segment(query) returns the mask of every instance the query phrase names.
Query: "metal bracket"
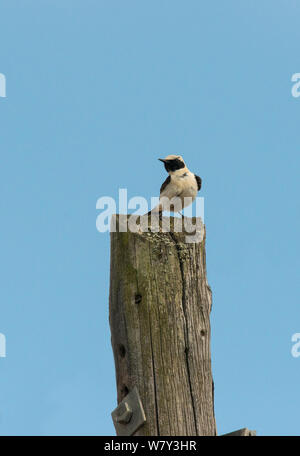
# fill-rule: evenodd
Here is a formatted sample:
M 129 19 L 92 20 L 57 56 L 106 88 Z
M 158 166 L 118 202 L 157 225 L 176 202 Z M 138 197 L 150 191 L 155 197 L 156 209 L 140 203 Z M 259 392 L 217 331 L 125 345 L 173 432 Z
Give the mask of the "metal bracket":
M 130 436 L 134 434 L 146 421 L 146 417 L 138 391 L 136 385 L 132 390 L 119 404 L 115 410 L 111 414 L 116 431 L 118 436 Z
M 243 428 L 238 430 L 230 433 L 224 434 L 221 436 L 256 436 L 256 431 L 250 430 L 247 428 Z

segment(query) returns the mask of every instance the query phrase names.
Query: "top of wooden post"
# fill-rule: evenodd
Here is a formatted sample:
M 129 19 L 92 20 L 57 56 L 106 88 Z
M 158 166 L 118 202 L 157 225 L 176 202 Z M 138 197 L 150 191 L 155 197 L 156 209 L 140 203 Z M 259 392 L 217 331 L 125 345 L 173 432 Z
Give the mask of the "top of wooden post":
M 203 241 L 205 237 L 205 227 L 201 218 L 197 217 L 163 217 L 159 218 L 158 214 L 138 216 L 133 214 L 114 214 L 112 217 L 110 231 L 113 232 L 130 232 L 145 236 L 152 241 L 166 239 L 166 233 L 175 234 L 177 242 L 187 243 L 199 243 Z

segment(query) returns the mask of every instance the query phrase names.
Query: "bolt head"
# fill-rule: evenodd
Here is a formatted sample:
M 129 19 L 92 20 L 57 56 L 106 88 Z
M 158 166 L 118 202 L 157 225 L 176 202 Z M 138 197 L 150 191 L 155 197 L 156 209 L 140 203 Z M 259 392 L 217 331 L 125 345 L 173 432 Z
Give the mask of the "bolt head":
M 128 403 L 126 402 L 122 402 L 119 406 L 118 410 L 117 411 L 117 415 L 115 419 L 116 421 L 117 422 L 121 424 L 127 424 L 130 420 L 132 416 L 132 410 Z

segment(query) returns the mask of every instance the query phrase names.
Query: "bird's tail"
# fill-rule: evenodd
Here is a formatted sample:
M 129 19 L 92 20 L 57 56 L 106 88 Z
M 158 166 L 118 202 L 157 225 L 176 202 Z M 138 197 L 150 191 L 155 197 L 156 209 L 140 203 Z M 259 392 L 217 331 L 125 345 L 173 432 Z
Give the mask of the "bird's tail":
M 157 214 L 159 214 L 160 217 L 162 213 L 162 207 L 160 203 L 159 204 L 149 211 L 149 212 L 143 215 L 148 215 L 148 216 L 152 214 L 152 213 Z

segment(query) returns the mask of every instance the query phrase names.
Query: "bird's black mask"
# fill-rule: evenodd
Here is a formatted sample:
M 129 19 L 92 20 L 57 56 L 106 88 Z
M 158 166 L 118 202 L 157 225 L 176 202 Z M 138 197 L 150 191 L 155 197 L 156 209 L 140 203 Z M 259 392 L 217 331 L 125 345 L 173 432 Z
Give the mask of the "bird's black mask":
M 185 166 L 184 162 L 177 158 L 175 159 L 170 160 L 158 159 L 163 162 L 166 170 L 168 172 L 172 171 L 171 172 L 184 168 Z

